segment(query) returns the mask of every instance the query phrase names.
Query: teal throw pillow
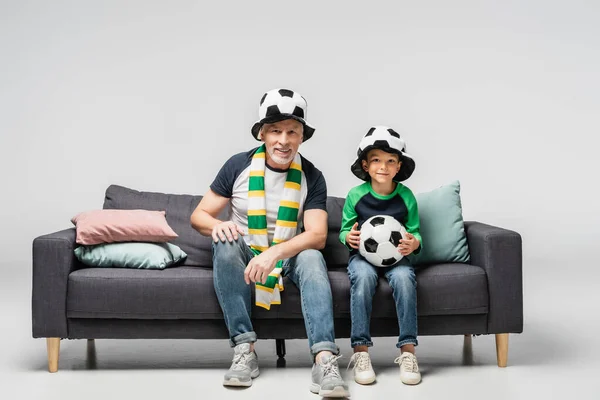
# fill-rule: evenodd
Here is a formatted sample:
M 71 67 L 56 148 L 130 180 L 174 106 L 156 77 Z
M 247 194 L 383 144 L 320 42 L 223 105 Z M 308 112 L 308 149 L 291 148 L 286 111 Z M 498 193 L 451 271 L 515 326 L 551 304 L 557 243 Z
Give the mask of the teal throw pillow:
M 163 269 L 180 262 L 188 255 L 177 246 L 169 243 L 127 242 L 121 242 L 119 243 L 109 243 L 76 247 L 74 251 L 77 258 L 83 263 L 90 266 L 99 267 L 114 267 L 147 269 Z
M 460 184 L 457 180 L 449 184 L 425 193 L 415 194 L 418 206 L 420 219 L 420 231 L 423 241 L 423 247 L 419 254 L 411 254 L 411 259 L 414 264 L 447 263 L 447 262 L 468 263 L 470 258 L 466 235 L 464 228 L 460 195 Z

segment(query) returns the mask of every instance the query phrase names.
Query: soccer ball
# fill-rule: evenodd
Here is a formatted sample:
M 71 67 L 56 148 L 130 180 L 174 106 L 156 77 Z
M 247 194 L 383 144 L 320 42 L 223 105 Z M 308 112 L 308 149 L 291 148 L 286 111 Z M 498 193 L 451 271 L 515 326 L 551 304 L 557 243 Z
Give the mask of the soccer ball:
M 362 256 L 371 264 L 378 267 L 387 267 L 395 264 L 403 258 L 397 248 L 400 240 L 406 237 L 406 230 L 402 224 L 393 217 L 386 215 L 376 215 L 366 220 L 361 227 L 359 251 Z

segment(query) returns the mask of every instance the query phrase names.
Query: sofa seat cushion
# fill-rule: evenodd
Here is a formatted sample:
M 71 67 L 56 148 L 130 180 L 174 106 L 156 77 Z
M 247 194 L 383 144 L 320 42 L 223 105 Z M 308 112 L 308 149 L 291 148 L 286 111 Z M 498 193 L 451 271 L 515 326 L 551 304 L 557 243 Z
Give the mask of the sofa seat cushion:
M 67 305 L 67 317 L 72 318 L 170 319 L 223 319 L 213 286 L 213 271 L 209 268 L 189 267 L 183 266 L 158 270 L 146 270 L 91 268 L 82 269 L 72 272 L 69 277 Z M 417 268 L 418 316 L 487 313 L 488 305 L 487 278 L 482 268 L 466 264 L 440 264 Z M 302 315 L 299 290 L 288 278 L 284 278 L 285 289 L 282 293 L 282 304 L 268 311 L 258 307 L 253 307 L 253 318 L 260 319 L 285 318 L 301 319 Z M 348 318 L 350 314 L 350 284 L 345 268 L 333 268 L 329 272 L 334 302 L 334 314 L 336 318 Z M 381 278 L 374 297 L 373 318 L 396 318 L 396 313 L 391 290 L 385 278 Z
M 114 318 L 155 319 L 190 319 L 223 318 L 213 287 L 213 274 L 210 268 L 180 266 L 159 270 L 147 270 L 116 268 L 88 268 L 76 270 L 69 275 L 67 297 L 67 316 L 71 318 Z

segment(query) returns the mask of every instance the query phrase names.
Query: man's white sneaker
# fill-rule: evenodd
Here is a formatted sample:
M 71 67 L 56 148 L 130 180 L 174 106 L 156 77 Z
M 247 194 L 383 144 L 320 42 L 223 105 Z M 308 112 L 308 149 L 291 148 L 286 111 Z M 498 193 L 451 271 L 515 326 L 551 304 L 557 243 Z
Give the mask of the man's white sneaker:
M 394 362 L 399 364 L 400 370 L 400 378 L 403 383 L 409 385 L 414 385 L 418 384 L 421 380 L 421 374 L 420 374 L 416 356 L 409 352 L 403 352 L 400 357 L 396 358 Z
M 354 362 L 354 380 L 358 383 L 364 385 L 371 384 L 376 380 L 376 376 L 374 371 L 372 367 L 371 361 L 368 352 L 357 352 L 352 355 L 348 367 Z
M 319 362 L 315 360 L 312 370 L 312 382 L 310 390 L 312 392 L 326 398 L 340 398 L 351 397 L 347 387 L 340 374 L 337 361 L 342 356 L 327 355 L 329 356 L 323 356 Z
M 252 379 L 258 377 L 259 373 L 258 362 L 257 356 L 255 352 L 251 352 L 249 343 L 238 344 L 234 349 L 234 355 L 231 367 L 224 376 L 223 385 L 226 386 L 239 386 L 248 387 L 252 385 Z

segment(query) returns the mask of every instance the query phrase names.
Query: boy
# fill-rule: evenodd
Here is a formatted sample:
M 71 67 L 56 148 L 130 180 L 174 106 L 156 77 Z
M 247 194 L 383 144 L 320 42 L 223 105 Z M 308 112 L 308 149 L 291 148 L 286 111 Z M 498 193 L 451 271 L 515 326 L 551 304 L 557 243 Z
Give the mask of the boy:
M 348 271 L 351 284 L 351 345 L 355 351 L 350 361 L 355 363 L 354 370 L 354 380 L 360 384 L 371 384 L 376 379 L 367 349 L 373 345 L 370 334 L 370 321 L 373 297 L 380 275 L 384 275 L 392 288 L 400 331 L 397 347 L 400 348 L 400 356 L 394 360 L 400 367 L 400 379 L 405 384 L 418 384 L 421 378 L 415 354 L 417 335 L 416 282 L 413 267 L 406 256 L 420 251 L 422 241 L 419 231 L 419 220 L 417 204 L 414 196 L 410 189 L 400 183 L 410 177 L 416 167 L 413 158 L 405 152 L 405 143 L 398 133 L 387 127 L 378 126 L 370 129 L 360 142 L 357 153 L 358 158 L 351 167 L 352 173 L 366 182 L 350 190 L 344 206 L 340 236 L 340 241 L 350 248 Z M 359 254 L 360 228 L 367 219 L 373 216 L 382 214 L 392 216 L 404 225 L 408 233 L 399 243 L 398 250 L 404 257 L 394 266 L 378 268 L 372 265 Z

